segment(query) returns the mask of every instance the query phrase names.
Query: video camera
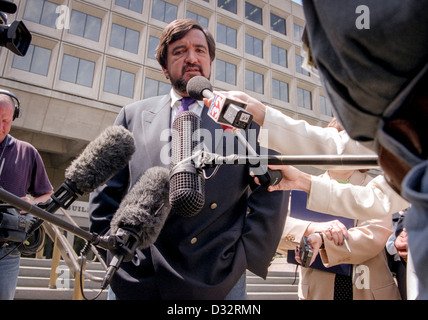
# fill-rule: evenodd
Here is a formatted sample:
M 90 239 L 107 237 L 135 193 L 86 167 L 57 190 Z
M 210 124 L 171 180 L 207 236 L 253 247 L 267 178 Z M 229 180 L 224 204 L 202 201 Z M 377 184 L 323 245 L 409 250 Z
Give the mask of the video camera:
M 0 0 L 0 45 L 5 47 L 14 53 L 20 56 L 24 56 L 28 49 L 31 42 L 32 37 L 30 33 L 22 21 L 15 21 L 8 25 L 7 22 L 7 15 L 4 13 L 8 13 L 12 14 L 15 13 L 17 8 L 15 3 L 4 0 Z
M 0 202 L 0 247 L 5 244 L 13 244 L 18 247 L 19 251 L 24 254 L 29 255 L 35 253 L 43 243 L 44 239 L 44 232 L 42 228 L 34 229 L 40 219 L 37 218 L 30 214 L 20 214 L 15 207 Z

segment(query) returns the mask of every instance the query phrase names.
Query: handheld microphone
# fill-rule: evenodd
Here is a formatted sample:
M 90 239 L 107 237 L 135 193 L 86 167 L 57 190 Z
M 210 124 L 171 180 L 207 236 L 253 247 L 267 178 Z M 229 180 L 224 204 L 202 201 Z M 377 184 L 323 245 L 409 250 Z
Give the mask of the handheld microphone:
M 115 241 L 115 253 L 110 263 L 102 284 L 102 290 L 107 287 L 116 271 L 122 262 L 131 260 L 137 248 L 142 249 L 146 248 L 153 244 L 158 237 L 171 209 L 168 199 L 169 189 L 169 173 L 168 169 L 160 167 L 153 167 L 145 172 L 134 185 L 128 193 L 123 199 L 111 222 L 111 231 L 114 236 L 110 236 L 111 240 Z
M 195 76 L 188 81 L 187 87 L 187 91 L 190 96 L 197 100 L 214 98 L 208 110 L 208 115 L 217 123 L 221 124 L 223 130 L 232 132 L 237 137 L 239 142 L 246 148 L 249 154 L 253 156 L 258 154 L 248 143 L 239 130 L 233 130 L 236 129 L 240 129 L 247 130 L 251 124 L 253 116 L 245 110 L 246 105 L 243 103 L 231 100 L 218 92 L 215 96 L 212 91 L 212 86 L 209 80 L 202 76 Z M 257 167 L 253 168 L 253 173 L 259 178 L 259 183 L 263 186 L 273 186 L 279 183 L 282 178 L 282 173 L 278 170 L 271 170 L 267 168 L 267 165 Z M 230 130 L 231 125 L 234 129 Z
M 200 212 L 204 205 L 205 201 L 205 180 L 195 167 L 194 161 L 191 158 L 196 148 L 201 140 L 200 132 L 201 124 L 201 118 L 191 111 L 186 111 L 179 114 L 174 120 L 172 130 L 172 152 L 170 168 L 170 189 L 169 200 L 172 208 L 178 214 L 185 217 L 191 217 Z
M 217 123 L 226 125 L 234 128 L 246 130 L 251 124 L 253 117 L 253 115 L 246 111 L 246 104 L 226 98 L 223 94 L 219 93 L 213 94 L 212 86 L 209 80 L 202 76 L 195 76 L 189 80 L 186 88 L 189 96 L 197 100 L 203 100 L 203 98 L 213 99 L 208 111 L 208 115 Z

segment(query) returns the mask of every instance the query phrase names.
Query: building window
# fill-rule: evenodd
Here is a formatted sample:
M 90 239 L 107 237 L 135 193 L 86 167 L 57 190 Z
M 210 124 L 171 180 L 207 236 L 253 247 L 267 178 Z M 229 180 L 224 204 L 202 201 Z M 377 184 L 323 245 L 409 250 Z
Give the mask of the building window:
M 220 23 L 217 23 L 217 41 L 221 43 L 225 44 L 231 47 L 236 48 L 237 46 L 237 30 L 230 27 Z
M 235 14 L 237 14 L 237 0 L 217 0 L 217 5 L 218 7 L 226 10 Z
M 41 47 L 33 45 L 30 45 L 25 56 L 14 55 L 12 66 L 14 68 L 45 76 L 47 76 L 51 54 L 51 50 Z
M 304 75 L 309 76 L 310 74 L 307 70 L 302 67 L 303 61 L 304 63 L 304 58 L 301 56 L 297 54 L 295 56 L 296 72 L 297 72 Z
M 216 72 L 215 76 L 216 80 L 222 81 L 233 85 L 236 85 L 236 65 L 230 63 L 219 59 L 216 59 Z
M 70 22 L 70 26 L 69 33 L 95 41 L 99 42 L 99 37 L 101 26 L 102 19 L 76 10 L 72 10 L 71 15 Z
M 273 45 L 271 45 L 271 59 L 272 63 L 285 67 L 287 67 L 287 50 L 277 46 Z
M 272 79 L 272 94 L 273 98 L 287 102 L 289 101 L 288 96 L 288 83 L 276 79 Z
M 142 13 L 143 4 L 143 0 L 115 0 L 115 4 L 117 5 L 133 11 L 140 13 Z
M 106 67 L 106 72 L 104 84 L 104 91 L 123 96 L 133 98 L 134 90 L 135 74 L 114 68 L 110 67 Z
M 155 96 L 164 95 L 169 93 L 171 89 L 171 85 L 167 83 L 155 80 L 150 78 L 146 78 L 145 82 L 144 91 L 144 98 L 154 97 Z
M 157 47 L 159 43 L 160 39 L 156 37 L 152 36 L 149 36 L 149 42 L 147 56 L 148 58 L 156 60 Z
M 320 96 L 320 112 L 321 114 L 329 116 L 333 116 L 333 112 L 332 111 L 331 105 L 327 99 L 327 98 L 321 95 Z
M 256 6 L 248 2 L 245 2 L 245 18 L 250 20 L 254 22 L 262 25 L 263 24 L 262 17 L 262 8 Z
M 43 25 L 53 28 L 57 27 L 56 26 L 56 20 L 58 16 L 56 10 L 59 5 L 48 1 L 42 0 L 27 0 L 23 16 L 23 20 L 24 19 Z
M 133 53 L 138 54 L 138 48 L 140 35 L 139 31 L 124 27 L 120 25 L 112 23 L 112 26 L 110 40 L 110 46 L 124 50 Z
M 299 107 L 302 107 L 308 109 L 312 109 L 311 94 L 311 92 L 309 91 L 298 87 L 297 90 L 297 97 L 298 99 L 297 103 Z
M 304 31 L 304 27 L 301 26 L 297 24 L 294 24 L 294 40 L 298 41 L 302 41 L 303 31 Z
M 60 80 L 69 82 L 88 87 L 92 87 L 92 83 L 93 79 L 95 64 L 94 62 L 72 56 L 70 55 L 64 54 L 62 64 L 60 75 Z
M 169 23 L 176 19 L 177 19 L 177 12 L 178 8 L 174 5 L 162 0 L 153 0 L 152 14 L 152 18 Z
M 203 28 L 208 29 L 208 18 L 205 17 L 197 14 L 190 11 L 187 11 L 186 14 L 186 18 L 195 20 L 199 23 L 200 23 Z
M 263 94 L 264 92 L 264 77 L 262 74 L 248 70 L 245 70 L 245 88 L 248 90 L 258 93 Z
M 262 40 L 246 34 L 245 37 L 245 52 L 251 54 L 260 58 L 263 58 L 263 42 Z
M 272 30 L 280 33 L 286 35 L 286 20 L 283 18 L 271 13 L 270 16 L 271 24 L 271 28 Z

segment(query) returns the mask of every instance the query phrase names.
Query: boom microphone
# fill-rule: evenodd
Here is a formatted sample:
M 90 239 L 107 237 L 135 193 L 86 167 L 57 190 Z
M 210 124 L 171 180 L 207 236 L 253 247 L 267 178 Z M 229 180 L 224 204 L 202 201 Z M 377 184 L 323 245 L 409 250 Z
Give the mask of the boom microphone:
M 135 145 L 133 136 L 127 129 L 122 126 L 111 126 L 101 133 L 96 139 L 89 143 L 82 153 L 71 164 L 65 171 L 65 181 L 55 193 L 51 196 L 51 200 L 44 204 L 38 205 L 47 211 L 53 213 L 60 207 L 67 209 L 76 198 L 86 192 L 90 192 L 107 181 L 115 174 L 126 166 L 135 150 Z
M 65 177 L 76 184 L 77 189 L 83 192 L 90 192 L 108 180 L 114 174 L 126 166 L 135 150 L 134 138 L 130 132 L 122 126 L 110 126 L 103 133 L 88 145 L 78 158 L 74 160 L 66 170 Z
M 209 80 L 202 76 L 195 76 L 189 80 L 186 89 L 189 95 L 196 100 L 203 100 L 203 98 L 213 99 L 208 111 L 208 114 L 215 122 L 235 128 L 244 130 L 248 129 L 253 119 L 253 115 L 246 111 L 246 104 L 238 101 L 232 100 L 219 93 L 213 94 L 212 86 Z
M 106 288 L 110 282 L 114 274 L 122 262 L 131 260 L 137 248 L 143 249 L 148 247 L 155 242 L 161 231 L 168 215 L 171 209 L 168 199 L 169 189 L 169 173 L 168 169 L 160 167 L 153 167 L 145 172 L 135 184 L 123 199 L 111 222 L 111 232 L 114 234 L 113 239 L 117 241 L 115 253 L 110 263 L 102 285 L 102 289 Z
M 172 131 L 172 152 L 170 168 L 170 191 L 169 200 L 173 210 L 178 214 L 185 217 L 191 217 L 200 212 L 205 202 L 205 181 L 196 168 L 194 162 L 191 158 L 196 148 L 201 140 L 200 132 L 201 124 L 201 118 L 194 113 L 189 111 L 181 112 L 174 120 Z
M 79 157 L 74 160 L 70 166 L 66 169 L 65 176 L 66 178 L 58 190 L 51 195 L 51 199 L 43 203 L 40 203 L 34 206 L 9 193 L 5 190 L 0 190 L 0 196 L 1 200 L 11 204 L 13 206 L 29 213 L 25 216 L 32 219 L 28 220 L 29 225 L 25 225 L 19 214 L 13 215 L 0 212 L 1 231 L 5 231 L 9 234 L 14 234 L 15 238 L 6 238 L 5 240 L 15 241 L 17 236 L 25 239 L 39 228 L 45 220 L 77 235 L 89 241 L 96 242 L 102 242 L 103 246 L 108 245 L 102 239 L 98 239 L 96 235 L 91 234 L 60 219 L 52 214 L 60 207 L 67 209 L 76 198 L 86 192 L 90 192 L 99 186 L 120 170 L 125 167 L 135 150 L 134 139 L 131 133 L 122 126 L 113 126 L 108 128 L 98 137 L 87 146 Z M 32 218 L 31 214 L 38 218 L 39 219 Z M 10 219 L 2 219 L 6 217 Z

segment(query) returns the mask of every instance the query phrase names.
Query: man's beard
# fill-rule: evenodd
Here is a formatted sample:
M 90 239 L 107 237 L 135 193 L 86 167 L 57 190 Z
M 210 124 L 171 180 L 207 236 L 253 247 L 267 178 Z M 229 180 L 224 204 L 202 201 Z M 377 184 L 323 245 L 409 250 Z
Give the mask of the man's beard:
M 178 79 L 174 79 L 169 72 L 168 72 L 171 84 L 175 90 L 176 91 L 185 95 L 186 93 L 187 95 L 187 86 L 188 80 L 186 80 L 183 76 L 185 72 L 186 68 L 193 67 L 198 67 L 199 69 L 200 74 L 203 75 L 202 67 L 198 65 L 187 65 L 182 68 L 182 77 Z M 208 79 L 210 79 L 210 75 L 209 74 Z
M 177 79 L 178 80 L 173 79 L 170 75 L 170 80 L 173 87 L 176 91 L 181 93 L 184 94 L 187 92 L 187 83 L 188 81 L 183 78 Z

